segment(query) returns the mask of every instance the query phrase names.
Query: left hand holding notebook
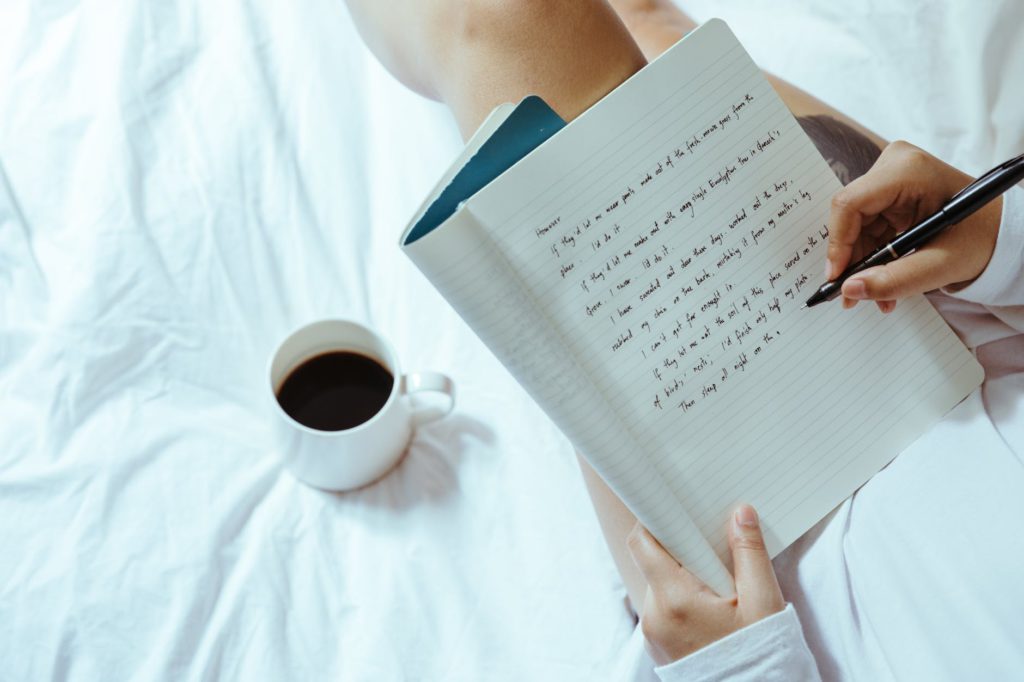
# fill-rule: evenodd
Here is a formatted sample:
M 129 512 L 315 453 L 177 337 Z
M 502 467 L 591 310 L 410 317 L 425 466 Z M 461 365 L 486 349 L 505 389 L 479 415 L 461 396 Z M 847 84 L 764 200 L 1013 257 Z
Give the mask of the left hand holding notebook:
M 832 205 L 826 279 L 837 277 L 850 263 L 858 260 L 903 231 L 934 213 L 950 198 L 970 182 L 972 178 L 918 148 L 902 141 L 889 145 L 869 172 L 855 180 L 835 195 Z M 873 300 L 884 313 L 892 312 L 898 299 L 952 285 L 965 285 L 983 272 L 994 250 L 1000 222 L 1002 200 L 998 198 L 962 222 L 945 231 L 915 253 L 882 266 L 871 268 L 848 279 L 842 287 L 844 307 L 853 307 L 858 300 Z
M 641 625 L 652 657 L 660 666 L 682 658 L 745 627 L 783 610 L 785 603 L 760 528 L 756 512 L 752 507 L 745 505 L 735 509 L 729 531 L 729 545 L 732 553 L 736 598 L 724 598 L 715 593 L 671 556 L 648 531 L 638 525 L 629 536 L 629 550 L 648 584 Z

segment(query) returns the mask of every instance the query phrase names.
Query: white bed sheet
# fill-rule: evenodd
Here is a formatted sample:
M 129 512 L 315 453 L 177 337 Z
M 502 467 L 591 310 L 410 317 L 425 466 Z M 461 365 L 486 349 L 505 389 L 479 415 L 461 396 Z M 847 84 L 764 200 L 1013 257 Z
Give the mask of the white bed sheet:
M 363 48 L 340 2 L 27 1 L 0 4 L 0 577 L 0 680 L 94 679 L 591 680 L 612 678 L 633 631 L 619 580 L 605 548 L 568 444 L 396 248 L 398 231 L 461 144 L 447 113 L 395 83 Z M 849 8 L 827 3 L 702 2 L 689 5 L 698 18 L 722 15 L 760 62 L 887 135 L 906 137 L 975 172 L 1024 144 L 1017 85 L 1024 81 L 1024 36 L 1018 2 L 956 0 L 938 10 L 922 0 Z M 456 379 L 458 413 L 421 430 L 401 468 L 377 485 L 352 495 L 333 495 L 306 488 L 283 473 L 268 440 L 264 368 L 275 342 L 296 325 L 328 315 L 367 321 L 392 339 L 407 369 L 440 369 Z M 840 677 L 855 668 L 838 664 L 829 669 Z M 830 557 L 822 551 L 814 560 L 825 571 Z

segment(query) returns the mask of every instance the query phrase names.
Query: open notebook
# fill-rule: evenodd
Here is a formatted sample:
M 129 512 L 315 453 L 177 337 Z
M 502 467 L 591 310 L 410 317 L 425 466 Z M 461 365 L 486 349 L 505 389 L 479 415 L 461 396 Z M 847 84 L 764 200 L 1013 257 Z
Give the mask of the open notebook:
M 714 20 L 701 27 L 567 126 L 537 97 L 495 110 L 402 238 L 403 249 L 644 524 L 676 558 L 721 594 L 729 594 L 727 524 L 732 506 L 747 501 L 759 510 L 772 556 L 805 532 L 982 382 L 983 371 L 923 296 L 906 301 L 887 317 L 868 304 L 846 312 L 836 303 L 803 310 L 799 306 L 822 280 L 830 197 L 841 185 L 724 22 Z

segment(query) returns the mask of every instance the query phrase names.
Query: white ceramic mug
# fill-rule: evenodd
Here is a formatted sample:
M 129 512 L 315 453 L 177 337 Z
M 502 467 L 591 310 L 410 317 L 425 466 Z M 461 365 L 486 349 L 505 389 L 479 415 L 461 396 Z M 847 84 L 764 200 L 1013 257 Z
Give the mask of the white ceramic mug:
M 312 486 L 337 491 L 355 489 L 377 480 L 393 468 L 407 449 L 415 427 L 445 416 L 454 407 L 454 384 L 447 376 L 433 372 L 419 372 L 402 375 L 396 355 L 391 347 L 380 335 L 358 323 L 339 319 L 314 322 L 294 331 L 278 347 L 271 359 L 268 373 L 275 420 L 276 443 L 289 468 L 297 478 Z M 326 431 L 309 427 L 295 420 L 282 408 L 277 398 L 282 385 L 290 374 L 304 363 L 321 354 L 338 351 L 354 352 L 371 358 L 391 373 L 393 383 L 387 401 L 373 417 L 358 425 L 344 430 Z M 421 391 L 432 391 L 442 395 L 443 405 L 415 406 L 410 395 Z

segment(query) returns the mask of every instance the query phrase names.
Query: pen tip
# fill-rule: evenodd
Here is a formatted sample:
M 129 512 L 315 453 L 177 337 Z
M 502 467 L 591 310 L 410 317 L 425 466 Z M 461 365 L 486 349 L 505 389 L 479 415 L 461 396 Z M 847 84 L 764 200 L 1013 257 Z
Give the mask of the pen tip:
M 800 307 L 801 310 L 806 308 L 808 307 L 806 303 L 804 305 L 803 303 Z

